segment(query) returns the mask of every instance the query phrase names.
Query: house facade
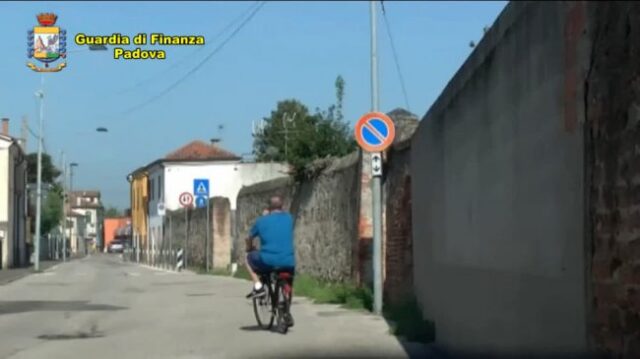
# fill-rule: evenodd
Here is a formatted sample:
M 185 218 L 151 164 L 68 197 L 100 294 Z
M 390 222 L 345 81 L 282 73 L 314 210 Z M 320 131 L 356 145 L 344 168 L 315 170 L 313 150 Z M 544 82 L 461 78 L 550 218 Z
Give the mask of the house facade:
M 71 241 L 71 246 L 73 253 L 84 252 L 87 246 L 95 246 L 98 250 L 102 250 L 103 246 L 103 207 L 101 201 L 101 195 L 99 191 L 72 191 L 69 196 L 70 200 L 69 204 L 70 210 L 68 215 L 76 228 L 75 235 L 73 231 L 68 234 Z M 84 221 L 78 221 L 78 216 L 84 217 Z
M 8 134 L 9 119 L 2 119 L 2 131 L 0 135 L 0 269 L 6 269 L 27 264 L 27 249 L 26 245 L 27 231 L 27 206 L 28 196 L 26 188 L 27 176 L 27 166 L 26 155 L 19 141 Z
M 209 197 L 219 196 L 228 198 L 231 203 L 231 210 L 235 209 L 236 198 L 241 187 L 287 175 L 289 167 L 283 164 L 275 163 L 243 163 L 240 157 L 213 144 L 208 144 L 201 141 L 193 141 L 164 157 L 153 162 L 144 168 L 148 178 L 147 217 L 148 227 L 147 231 L 149 240 L 140 248 L 152 251 L 159 248 L 164 238 L 163 228 L 164 216 L 158 209 L 160 204 L 167 210 L 171 211 L 180 209 L 179 196 L 186 191 L 193 194 L 194 179 L 209 179 Z M 132 196 L 133 200 L 140 196 Z M 132 208 L 137 204 L 132 203 Z
M 136 248 L 147 248 L 148 238 L 147 234 L 148 224 L 148 173 L 144 167 L 141 167 L 126 177 L 130 185 L 131 219 L 133 246 Z

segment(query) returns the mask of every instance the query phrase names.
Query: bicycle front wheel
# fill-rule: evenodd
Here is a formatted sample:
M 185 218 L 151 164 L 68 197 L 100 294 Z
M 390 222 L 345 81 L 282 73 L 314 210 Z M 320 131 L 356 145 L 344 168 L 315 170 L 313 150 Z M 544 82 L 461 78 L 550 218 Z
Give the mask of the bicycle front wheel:
M 254 313 L 258 324 L 261 328 L 266 329 L 271 329 L 273 325 L 275 314 L 273 308 L 273 292 L 270 285 L 266 285 L 266 291 L 265 295 L 258 297 L 254 297 L 253 300 Z

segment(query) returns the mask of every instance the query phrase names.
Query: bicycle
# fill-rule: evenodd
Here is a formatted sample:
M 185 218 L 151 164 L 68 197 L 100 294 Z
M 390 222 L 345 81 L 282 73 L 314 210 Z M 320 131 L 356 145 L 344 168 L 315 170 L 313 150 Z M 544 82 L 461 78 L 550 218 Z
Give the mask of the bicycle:
M 256 317 L 258 324 L 262 329 L 269 330 L 273 327 L 274 320 L 276 320 L 276 327 L 277 331 L 283 334 L 287 333 L 289 327 L 293 326 L 293 319 L 290 313 L 290 309 L 292 298 L 292 292 L 293 274 L 290 270 L 284 269 L 277 269 L 268 273 L 258 274 L 265 288 L 265 294 L 253 298 L 254 313 Z

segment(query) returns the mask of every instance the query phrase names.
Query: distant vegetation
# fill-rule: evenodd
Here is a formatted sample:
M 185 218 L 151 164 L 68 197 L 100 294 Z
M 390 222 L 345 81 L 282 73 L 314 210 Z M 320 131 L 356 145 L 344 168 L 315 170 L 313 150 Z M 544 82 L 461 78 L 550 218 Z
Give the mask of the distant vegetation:
M 295 99 L 289 99 L 278 102 L 276 108 L 269 117 L 264 118 L 265 126 L 260 133 L 255 134 L 254 141 L 254 152 L 258 161 L 267 162 L 267 161 L 286 162 L 292 165 L 297 179 L 302 179 L 305 175 L 305 167 L 316 159 L 331 156 L 343 156 L 355 150 L 356 144 L 349 126 L 344 120 L 342 112 L 344 95 L 345 83 L 341 76 L 338 76 L 335 82 L 336 96 L 336 103 L 332 105 L 326 110 L 315 109 L 315 113 L 311 113 L 306 105 Z

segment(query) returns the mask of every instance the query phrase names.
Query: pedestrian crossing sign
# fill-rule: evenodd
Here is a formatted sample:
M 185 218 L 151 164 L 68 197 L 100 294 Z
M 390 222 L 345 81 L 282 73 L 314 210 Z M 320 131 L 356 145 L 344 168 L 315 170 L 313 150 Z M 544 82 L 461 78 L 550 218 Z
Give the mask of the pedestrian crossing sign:
M 209 180 L 207 179 L 194 179 L 194 195 L 197 196 L 209 196 Z

